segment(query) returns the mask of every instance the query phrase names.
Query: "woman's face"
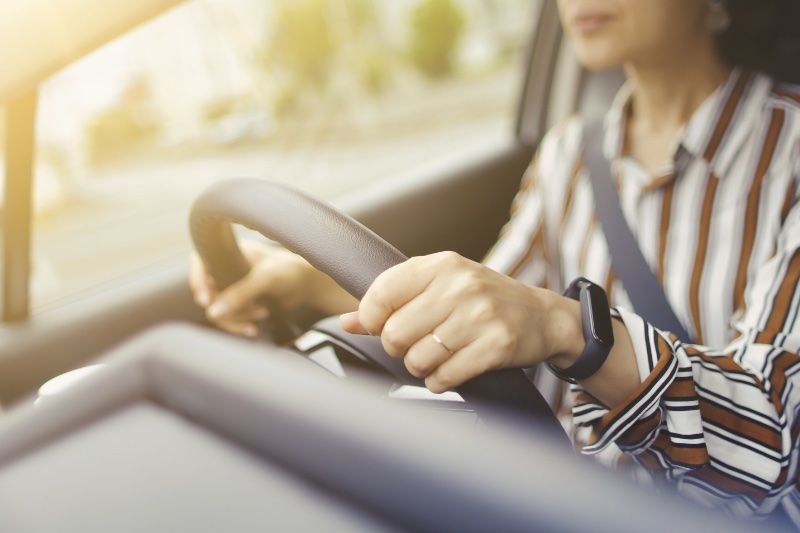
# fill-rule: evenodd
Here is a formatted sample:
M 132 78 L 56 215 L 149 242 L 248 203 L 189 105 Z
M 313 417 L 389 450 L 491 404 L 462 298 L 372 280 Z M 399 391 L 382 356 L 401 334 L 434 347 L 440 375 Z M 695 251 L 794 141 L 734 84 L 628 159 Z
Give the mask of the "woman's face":
M 582 64 L 589 69 L 602 69 L 615 67 L 628 63 L 640 64 L 647 63 L 655 64 L 672 59 L 686 58 L 686 54 L 698 46 L 713 46 L 710 32 L 706 26 L 709 0 L 557 0 L 562 24 Z

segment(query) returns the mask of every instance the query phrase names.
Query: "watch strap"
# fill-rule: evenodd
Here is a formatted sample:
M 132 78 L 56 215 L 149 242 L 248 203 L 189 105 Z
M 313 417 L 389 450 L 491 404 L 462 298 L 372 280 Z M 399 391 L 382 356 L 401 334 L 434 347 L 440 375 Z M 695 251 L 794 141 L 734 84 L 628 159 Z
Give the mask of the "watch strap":
M 586 345 L 578 359 L 569 367 L 565 369 L 558 368 L 548 362 L 547 366 L 556 376 L 565 381 L 572 383 L 588 378 L 597 372 L 606 361 L 614 343 L 611 327 L 610 307 L 604 290 L 599 286 L 583 278 L 577 278 L 568 287 L 564 295 L 581 303 L 582 328 Z M 609 338 L 605 340 L 599 339 L 595 334 L 599 321 L 606 321 L 603 328 L 608 330 Z

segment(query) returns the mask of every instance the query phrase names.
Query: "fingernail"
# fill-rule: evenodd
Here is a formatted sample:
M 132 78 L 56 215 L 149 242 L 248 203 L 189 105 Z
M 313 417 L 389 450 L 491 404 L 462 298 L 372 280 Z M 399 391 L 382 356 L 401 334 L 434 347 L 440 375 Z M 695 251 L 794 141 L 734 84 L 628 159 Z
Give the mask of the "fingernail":
M 370 336 L 376 336 L 367 330 L 360 323 L 357 312 L 349 312 L 344 314 L 340 315 L 340 323 L 345 329 L 352 328 L 362 329 L 366 331 Z
M 216 302 L 209 307 L 207 311 L 209 316 L 213 318 L 217 318 L 221 317 L 225 315 L 229 312 L 229 308 L 228 304 L 224 301 L 221 300 Z
M 248 337 L 254 337 L 256 336 L 258 332 L 257 328 L 253 325 L 248 325 L 244 326 L 243 331 L 244 335 Z
M 209 294 L 206 292 L 200 292 L 197 296 L 197 300 L 200 305 L 204 307 L 208 306 L 208 305 L 210 301 Z

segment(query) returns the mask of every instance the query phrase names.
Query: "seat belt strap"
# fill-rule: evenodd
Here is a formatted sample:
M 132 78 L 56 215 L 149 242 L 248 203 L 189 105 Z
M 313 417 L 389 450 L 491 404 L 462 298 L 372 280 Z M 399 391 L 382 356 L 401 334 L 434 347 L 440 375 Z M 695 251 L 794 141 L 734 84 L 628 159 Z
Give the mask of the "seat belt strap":
M 692 338 L 681 323 L 667 299 L 663 289 L 644 257 L 633 233 L 622 212 L 615 184 L 610 171 L 610 164 L 603 154 L 602 143 L 604 133 L 602 117 L 588 118 L 584 124 L 584 157 L 593 190 L 596 211 L 602 227 L 616 274 L 623 284 L 636 313 L 652 325 L 675 334 L 682 342 L 691 342 Z

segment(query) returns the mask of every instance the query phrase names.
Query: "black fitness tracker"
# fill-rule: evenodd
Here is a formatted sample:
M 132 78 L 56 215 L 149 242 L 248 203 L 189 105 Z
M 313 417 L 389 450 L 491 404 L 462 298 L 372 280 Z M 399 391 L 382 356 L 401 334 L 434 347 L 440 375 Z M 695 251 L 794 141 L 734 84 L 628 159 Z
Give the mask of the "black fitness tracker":
M 614 344 L 613 329 L 610 308 L 606 294 L 602 287 L 580 277 L 571 282 L 563 295 L 580 302 L 581 306 L 582 326 L 586 346 L 576 362 L 566 369 L 560 369 L 547 362 L 548 367 L 556 376 L 565 381 L 572 383 L 588 378 L 597 372 L 605 362 Z

